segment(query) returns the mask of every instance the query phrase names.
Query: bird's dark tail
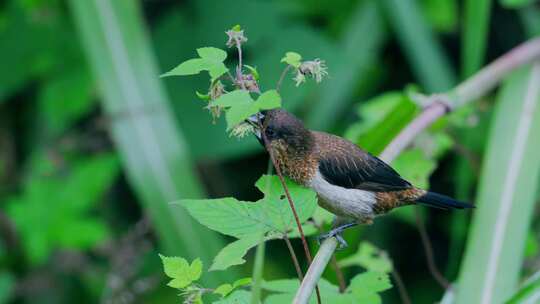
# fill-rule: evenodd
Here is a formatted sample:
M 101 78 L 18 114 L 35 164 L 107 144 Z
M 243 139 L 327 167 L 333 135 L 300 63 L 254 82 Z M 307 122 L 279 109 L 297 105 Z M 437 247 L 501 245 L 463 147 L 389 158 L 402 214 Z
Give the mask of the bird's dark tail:
M 459 201 L 444 195 L 439 194 L 434 192 L 428 192 L 417 199 L 417 203 L 425 205 L 431 207 L 448 210 L 449 209 L 459 209 L 474 208 L 474 205 L 464 202 Z

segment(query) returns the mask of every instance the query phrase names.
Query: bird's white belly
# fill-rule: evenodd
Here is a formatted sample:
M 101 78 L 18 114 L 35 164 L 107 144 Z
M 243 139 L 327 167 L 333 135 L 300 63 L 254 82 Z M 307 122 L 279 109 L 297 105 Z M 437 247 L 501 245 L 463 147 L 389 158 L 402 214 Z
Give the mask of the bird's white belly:
M 318 170 L 314 176 L 307 184 L 307 186 L 313 189 L 319 196 L 319 203 L 322 207 L 339 216 L 353 218 L 362 221 L 371 220 L 374 216 L 373 206 L 376 202 L 376 198 L 373 192 L 355 189 L 349 189 L 334 185 L 325 180 Z

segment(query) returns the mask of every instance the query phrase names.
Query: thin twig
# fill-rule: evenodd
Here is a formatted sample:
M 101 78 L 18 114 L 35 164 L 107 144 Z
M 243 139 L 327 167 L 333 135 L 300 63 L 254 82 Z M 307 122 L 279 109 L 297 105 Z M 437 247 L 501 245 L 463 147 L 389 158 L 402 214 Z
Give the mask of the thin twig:
M 394 266 L 391 273 L 394 280 L 398 288 L 398 291 L 403 304 L 411 304 L 411 300 L 399 273 L 395 268 L 395 266 Z
M 386 148 L 381 155 L 381 159 L 389 163 L 406 147 L 411 143 L 414 138 L 434 121 L 448 112 L 453 110 L 484 95 L 503 79 L 507 74 L 519 67 L 540 57 L 540 37 L 521 44 L 489 65 L 450 92 L 444 95 L 434 95 L 428 98 L 428 107 L 402 131 L 396 137 Z M 314 287 L 318 281 L 336 247 L 337 243 L 336 238 L 328 238 L 323 242 L 296 295 L 294 304 L 306 304 Z
M 283 235 L 283 240 L 284 240 L 286 244 L 293 261 L 293 263 L 295 267 L 295 269 L 300 280 L 301 282 L 303 279 L 303 274 L 301 268 L 294 250 L 290 241 L 290 240 L 286 234 Z
M 449 281 L 444 277 L 438 268 L 435 261 L 434 256 L 432 245 L 428 235 L 423 221 L 417 207 L 415 207 L 416 223 L 422 242 L 426 256 L 428 268 L 431 274 L 435 279 L 444 289 L 449 289 L 450 285 Z
M 291 65 L 287 65 L 283 71 L 282 72 L 278 81 L 276 85 L 276 91 L 279 92 L 284 78 L 291 67 Z
M 338 263 L 335 255 L 332 255 L 331 262 L 331 267 L 334 269 L 338 283 L 340 293 L 346 292 L 345 291 L 347 286 L 346 285 L 345 279 L 342 271 Z

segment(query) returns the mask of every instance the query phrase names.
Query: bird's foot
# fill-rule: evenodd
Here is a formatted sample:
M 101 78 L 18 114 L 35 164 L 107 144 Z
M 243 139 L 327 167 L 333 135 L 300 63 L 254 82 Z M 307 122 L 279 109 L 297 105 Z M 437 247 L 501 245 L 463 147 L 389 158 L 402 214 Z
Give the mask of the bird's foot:
M 317 238 L 319 244 L 321 243 L 328 238 L 333 237 L 335 237 L 338 242 L 339 245 L 338 250 L 342 250 L 348 247 L 347 243 L 342 236 L 342 232 L 346 229 L 358 225 L 356 224 L 358 223 L 354 222 L 353 223 L 349 223 L 332 229 L 328 232 L 320 235 Z

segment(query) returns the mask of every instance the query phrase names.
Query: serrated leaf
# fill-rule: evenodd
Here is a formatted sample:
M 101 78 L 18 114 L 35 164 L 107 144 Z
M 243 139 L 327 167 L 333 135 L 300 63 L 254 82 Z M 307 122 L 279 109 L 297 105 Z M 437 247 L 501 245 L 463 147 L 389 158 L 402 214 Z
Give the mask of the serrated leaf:
M 368 242 L 362 242 L 359 247 L 356 253 L 338 262 L 341 267 L 360 266 L 364 268 L 369 271 L 372 271 L 384 273 L 388 273 L 392 271 L 392 263 L 386 254 Z
M 253 100 L 248 92 L 244 90 L 236 90 L 222 95 L 218 98 L 213 101 L 212 105 L 224 107 L 231 107 L 239 105 L 244 105 L 253 103 Z
M 260 242 L 264 240 L 261 234 L 255 234 L 251 235 L 245 236 L 231 243 L 230 243 L 221 250 L 214 259 L 209 271 L 224 270 L 231 266 L 238 265 L 245 263 L 243 257 L 247 252 L 250 249 L 256 246 Z
M 256 186 L 261 192 L 265 193 L 264 204 L 263 203 L 264 211 L 272 222 L 274 230 L 285 233 L 296 228 L 296 223 L 288 202 L 278 177 L 276 176 L 263 175 L 257 182 Z M 286 178 L 286 183 L 296 208 L 300 222 L 303 223 L 309 219 L 313 214 L 317 206 L 316 202 L 317 198 L 316 193 L 309 189 L 298 185 Z M 266 194 L 265 189 L 270 189 Z
M 270 176 L 264 175 L 257 181 L 256 186 L 266 197 L 256 202 L 244 202 L 231 198 L 196 200 L 181 200 L 174 203 L 182 206 L 187 209 L 191 216 L 204 225 L 223 234 L 241 238 L 258 233 L 288 233 L 295 228 L 295 222 L 280 182 L 277 176 Z M 297 210 L 301 224 L 311 217 L 317 205 L 315 192 L 287 180 L 286 182 L 290 193 Z
M 191 265 L 184 259 L 180 257 L 169 257 L 159 254 L 160 259 L 161 258 L 165 274 L 172 279 L 167 285 L 174 288 L 180 289 L 184 288 L 188 286 L 193 282 L 199 279 L 201 275 L 202 271 L 202 261 L 198 258 L 193 261 Z
M 256 102 L 255 102 L 259 110 L 268 110 L 281 107 L 281 98 L 279 94 L 276 90 L 269 90 L 260 95 Z
M 280 61 L 288 64 L 296 68 L 299 68 L 301 64 L 302 56 L 299 54 L 295 52 L 287 52 L 283 58 Z

